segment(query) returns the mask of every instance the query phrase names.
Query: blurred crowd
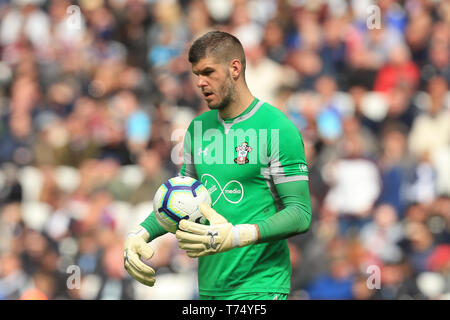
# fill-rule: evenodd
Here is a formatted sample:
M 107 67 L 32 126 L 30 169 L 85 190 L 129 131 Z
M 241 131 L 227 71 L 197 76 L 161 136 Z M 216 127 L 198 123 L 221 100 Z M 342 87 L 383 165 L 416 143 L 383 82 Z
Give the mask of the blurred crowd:
M 186 55 L 191 40 L 210 30 L 218 29 L 234 33 L 243 43 L 247 59 L 246 79 L 253 95 L 278 107 L 294 122 L 303 136 L 309 169 L 313 219 L 309 232 L 289 239 L 293 275 L 290 299 L 450 299 L 450 0 L 315 0 L 6 0 L 0 0 L 0 299 L 197 299 L 196 262 L 177 248 L 175 236 L 168 234 L 151 242 L 157 253 L 148 263 L 158 271 L 156 285 L 149 289 L 131 278 L 123 268 L 123 243 L 126 233 L 151 213 L 153 195 L 163 181 L 178 174 L 180 145 L 188 123 L 207 108 L 197 89 Z

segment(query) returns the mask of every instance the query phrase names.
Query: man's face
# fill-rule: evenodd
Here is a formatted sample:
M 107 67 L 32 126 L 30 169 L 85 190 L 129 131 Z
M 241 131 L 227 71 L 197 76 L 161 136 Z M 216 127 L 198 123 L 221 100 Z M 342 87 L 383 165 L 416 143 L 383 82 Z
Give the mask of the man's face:
M 234 85 L 229 71 L 224 64 L 219 63 L 214 58 L 206 57 L 192 65 L 192 70 L 195 75 L 197 75 L 197 85 L 201 90 L 205 100 L 209 108 L 220 110 L 228 106 L 233 99 L 234 89 Z

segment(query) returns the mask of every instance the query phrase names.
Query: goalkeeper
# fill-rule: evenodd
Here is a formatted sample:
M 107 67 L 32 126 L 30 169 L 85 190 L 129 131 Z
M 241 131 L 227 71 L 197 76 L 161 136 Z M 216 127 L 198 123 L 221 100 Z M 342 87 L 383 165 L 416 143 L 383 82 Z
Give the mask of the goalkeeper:
M 286 299 L 290 289 L 291 269 L 287 238 L 308 231 L 311 219 L 311 211 L 308 182 L 308 172 L 301 135 L 291 121 L 278 109 L 253 97 L 245 81 L 245 57 L 243 47 L 237 38 L 225 32 L 212 31 L 195 40 L 189 51 L 189 59 L 199 87 L 210 110 L 195 118 L 191 123 L 185 136 L 183 149 L 184 159 L 180 174 L 192 177 L 202 182 L 211 194 L 212 206 L 201 205 L 200 210 L 210 223 L 204 225 L 181 219 L 176 235 L 179 247 L 187 252 L 190 257 L 199 257 L 198 280 L 200 299 L 264 299 Z M 151 287 L 155 281 L 155 272 L 138 258 L 150 259 L 154 252 L 147 243 L 166 232 L 151 213 L 135 232 L 129 234 L 125 244 L 125 268 L 137 280 Z

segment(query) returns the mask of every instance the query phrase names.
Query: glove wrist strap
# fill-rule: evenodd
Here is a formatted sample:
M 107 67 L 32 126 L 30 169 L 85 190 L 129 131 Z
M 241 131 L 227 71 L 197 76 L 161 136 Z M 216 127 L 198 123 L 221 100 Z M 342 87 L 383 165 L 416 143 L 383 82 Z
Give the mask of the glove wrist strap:
M 251 244 L 257 241 L 258 237 L 258 232 L 255 225 L 251 224 L 238 224 L 240 225 L 233 226 L 232 230 L 233 234 L 233 244 L 232 242 L 233 247 L 243 247 Z
M 127 235 L 127 237 L 133 236 L 137 236 L 142 238 L 145 242 L 149 242 L 150 238 L 150 235 L 146 229 L 140 226 L 139 226 L 131 230 Z

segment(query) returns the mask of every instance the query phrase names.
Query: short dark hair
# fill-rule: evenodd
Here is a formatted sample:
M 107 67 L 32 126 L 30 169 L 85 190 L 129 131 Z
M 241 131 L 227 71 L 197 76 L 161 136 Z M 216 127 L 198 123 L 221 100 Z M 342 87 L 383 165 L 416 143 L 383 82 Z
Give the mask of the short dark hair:
M 210 31 L 195 40 L 191 46 L 188 55 L 190 63 L 194 64 L 206 57 L 212 57 L 219 60 L 221 62 L 227 63 L 234 59 L 239 59 L 242 65 L 243 72 L 245 72 L 246 62 L 244 50 L 240 41 L 234 36 L 226 32 L 218 31 Z

